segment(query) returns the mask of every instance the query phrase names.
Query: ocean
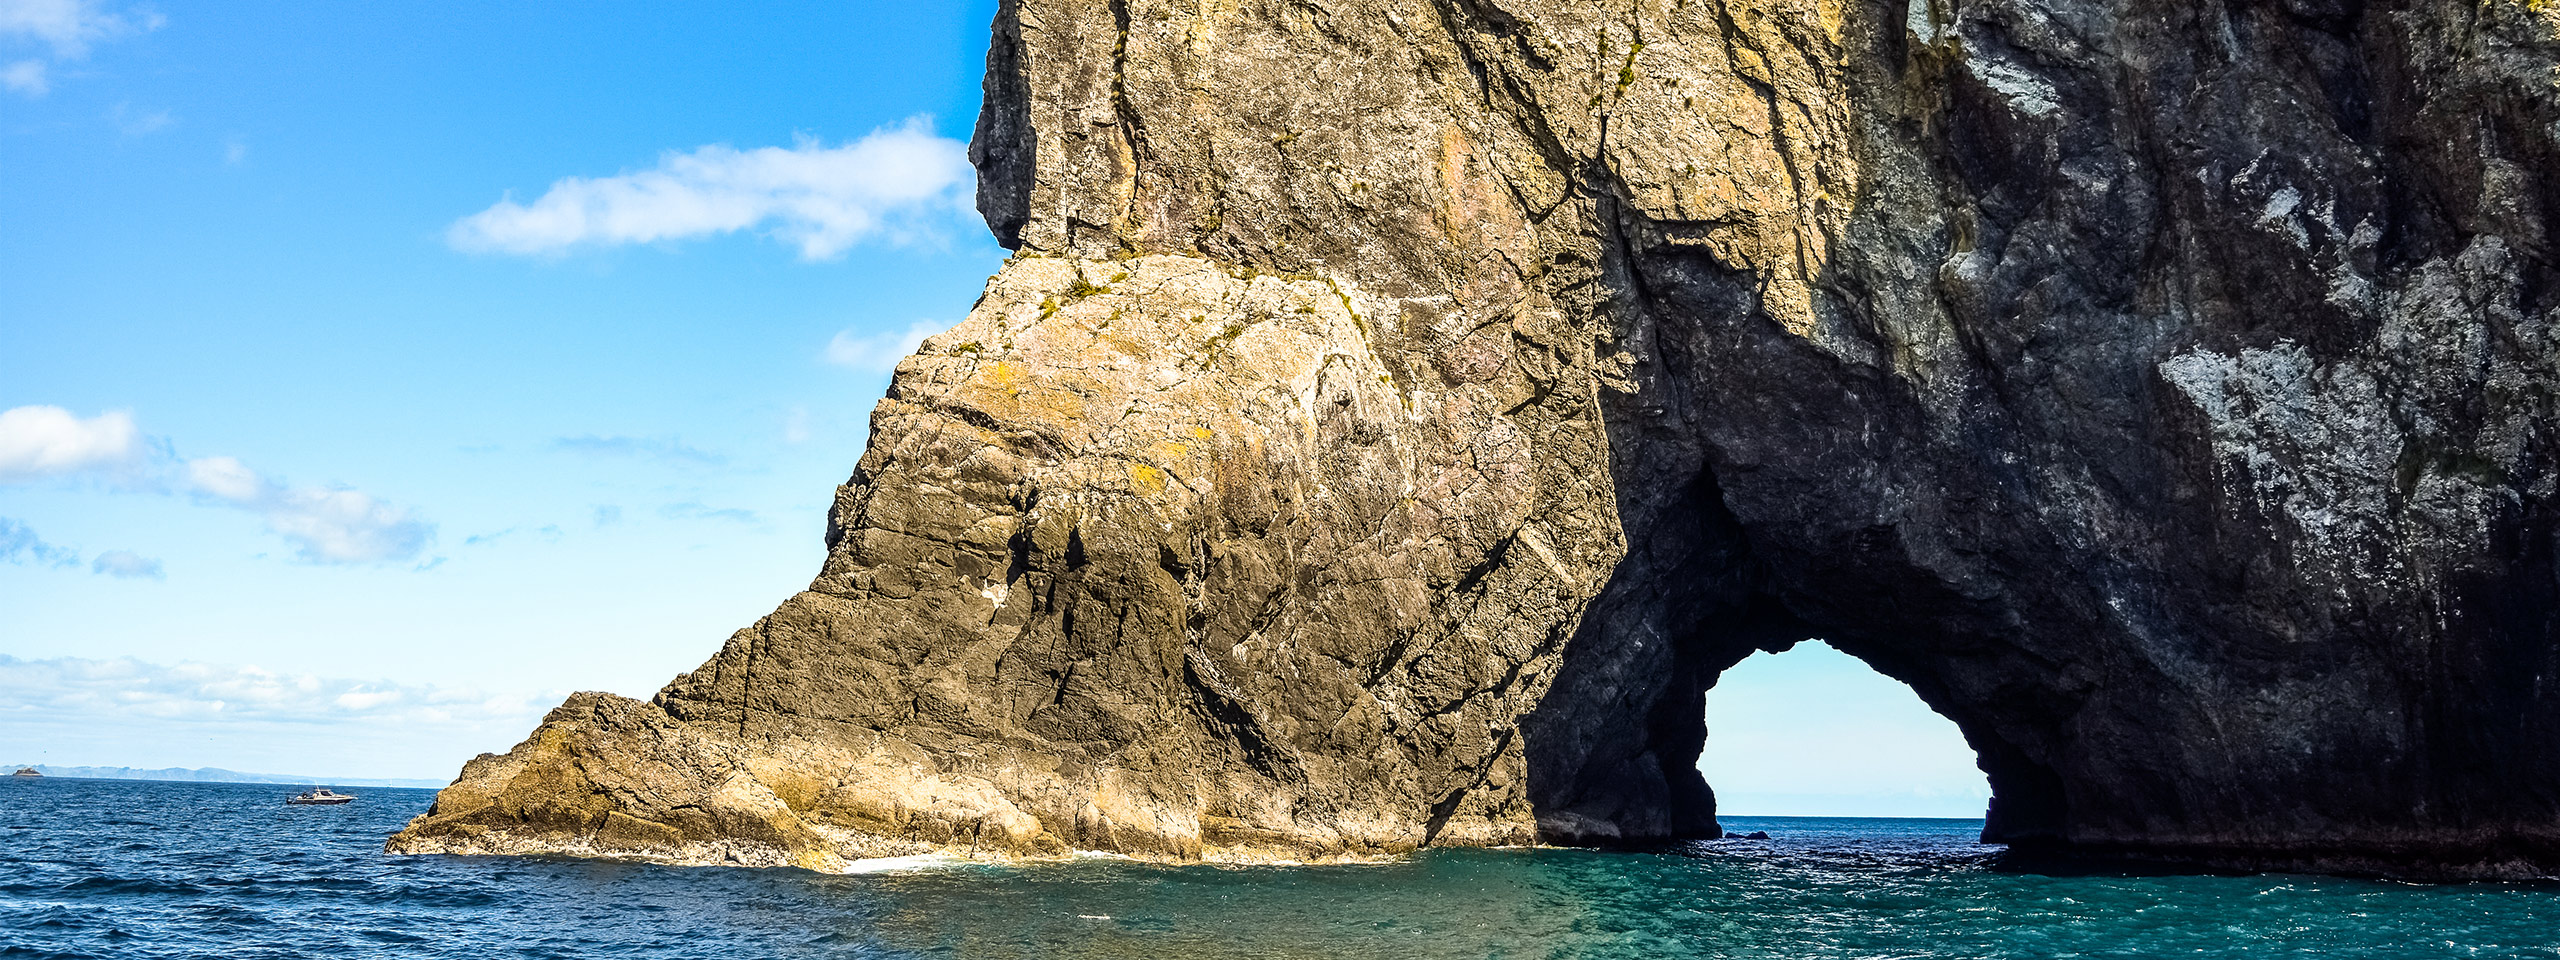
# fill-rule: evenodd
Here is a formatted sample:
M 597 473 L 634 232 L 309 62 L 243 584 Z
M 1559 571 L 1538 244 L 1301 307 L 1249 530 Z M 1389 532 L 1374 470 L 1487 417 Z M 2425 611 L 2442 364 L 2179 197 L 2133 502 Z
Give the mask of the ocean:
M 382 840 L 432 800 L 428 789 L 367 788 L 347 807 L 285 807 L 288 788 L 265 785 L 50 779 L 0 782 L 0 958 L 927 958 L 1563 958 L 2560 957 L 2560 886 L 2537 884 L 2422 885 L 2309 876 L 2160 876 L 2101 871 L 2061 875 L 2004 870 L 1968 820 L 1726 817 L 1727 829 L 1768 831 L 1769 841 L 1723 840 L 1647 854 L 1564 850 L 1439 850 L 1384 865 L 1273 867 L 1161 866 L 1108 858 L 1019 866 L 955 865 L 848 875 L 559 859 L 388 856 Z

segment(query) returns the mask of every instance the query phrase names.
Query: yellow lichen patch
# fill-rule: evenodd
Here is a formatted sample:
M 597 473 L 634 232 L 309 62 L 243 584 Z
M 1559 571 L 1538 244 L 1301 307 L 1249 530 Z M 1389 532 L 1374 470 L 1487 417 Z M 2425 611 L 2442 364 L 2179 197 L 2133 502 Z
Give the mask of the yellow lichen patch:
M 1000 360 L 985 369 L 980 376 L 986 386 L 1008 394 L 1016 394 L 1030 379 L 1030 374 L 1024 366 L 1013 362 Z
M 537 729 L 537 749 L 544 752 L 565 753 L 576 735 L 567 725 L 546 723 Z
M 1133 485 L 1143 494 L 1162 494 L 1167 489 L 1168 475 L 1162 470 L 1149 464 L 1130 460 L 1127 464 L 1127 471 Z
M 2527 11 L 2540 17 L 2548 31 L 2545 35 L 2545 39 L 2560 41 L 2560 0 L 2520 0 Z M 2554 74 L 2555 86 L 2560 86 L 2560 67 L 2555 67 Z
M 1024 422 L 1049 425 L 1081 431 L 1097 418 L 1090 397 L 1100 393 L 1089 381 L 1057 379 L 1032 383 L 1008 388 L 1005 397 L 1008 402 L 999 405 L 1005 418 Z
M 1845 18 L 1842 5 L 1838 0 L 1815 0 L 1815 8 L 1818 21 L 1824 32 L 1825 38 L 1829 44 L 1836 46 L 1842 43 L 1845 26 Z

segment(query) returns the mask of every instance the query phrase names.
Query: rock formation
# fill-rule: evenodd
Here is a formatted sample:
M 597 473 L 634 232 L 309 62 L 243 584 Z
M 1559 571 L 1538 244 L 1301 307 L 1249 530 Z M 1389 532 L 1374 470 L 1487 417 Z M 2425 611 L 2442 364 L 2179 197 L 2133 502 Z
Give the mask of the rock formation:
M 2488 877 L 2560 870 L 2560 274 L 2560 5 L 2544 0 L 1881 0 L 1631 0 L 1625 7 L 1536 0 L 1004 0 L 973 151 L 987 223 L 1016 250 L 967 319 L 900 365 L 857 471 L 837 494 L 817 579 L 648 703 L 581 693 L 510 753 L 477 758 L 392 850 L 584 852 L 812 865 L 932 849 L 1044 855 L 1082 848 L 1172 859 L 1363 856 L 1431 844 L 1614 843 L 1715 835 L 1712 795 L 1696 773 L 1704 689 L 1749 652 L 1820 636 L 1903 682 L 1964 730 L 1995 790 L 1985 839 L 2045 850 L 2215 865 Z

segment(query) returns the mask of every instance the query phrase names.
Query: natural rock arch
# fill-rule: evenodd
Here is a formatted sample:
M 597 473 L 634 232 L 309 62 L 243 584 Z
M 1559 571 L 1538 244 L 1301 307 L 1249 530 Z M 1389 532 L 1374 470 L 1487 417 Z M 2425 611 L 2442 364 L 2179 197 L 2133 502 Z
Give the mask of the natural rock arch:
M 1955 722 L 1930 707 L 1907 684 L 1883 674 L 1818 637 L 1806 637 L 1776 650 L 1761 649 L 1716 676 L 1706 695 L 1706 740 L 1696 766 L 1713 793 L 1719 825 L 1727 835 L 1766 827 L 1738 826 L 1736 819 L 1868 818 L 1975 821 L 1970 835 L 1978 837 L 1991 792 L 1978 755 Z
M 1770 637 L 1821 634 L 1958 722 L 1992 778 L 1992 840 L 2192 863 L 2468 875 L 2541 872 L 2560 862 L 2560 520 L 2553 508 L 2560 318 L 2548 217 L 2560 198 L 2560 19 L 2543 5 L 1992 1 L 1664 0 L 1621 9 L 1539 0 L 1352 0 L 1201 7 L 1144 0 L 1010 0 L 1000 9 L 974 157 L 989 226 L 1018 250 L 967 319 L 901 365 L 860 465 L 831 511 L 827 565 L 804 591 L 647 703 L 580 694 L 511 754 L 477 759 L 394 849 L 592 851 L 810 864 L 928 848 L 1222 857 L 1363 855 L 1434 844 L 1639 840 L 1708 830 L 1693 762 L 1698 685 Z
M 1745 528 L 1724 505 L 1724 493 L 1707 470 L 1685 479 L 1658 476 L 1620 487 L 1621 524 L 1631 532 L 1626 561 L 1584 614 L 1540 705 L 1522 720 L 1527 793 L 1543 842 L 1608 845 L 1718 836 L 1713 794 L 1696 765 L 1707 732 L 1700 725 L 1706 693 L 1723 673 L 1758 651 L 1776 653 L 1816 636 L 1908 687 L 1933 710 L 1958 724 L 1994 789 L 1983 838 L 2030 849 L 2059 841 L 2066 803 L 2055 774 L 2002 736 L 2003 729 L 2044 727 L 2036 718 L 2019 719 L 2017 706 L 1967 701 L 1943 676 L 1951 668 L 1916 653 L 1893 620 L 1874 633 L 1842 634 L 1795 614 L 1772 582 L 1772 572 L 1753 554 Z M 1685 462 L 1655 453 L 1614 475 L 1678 471 Z

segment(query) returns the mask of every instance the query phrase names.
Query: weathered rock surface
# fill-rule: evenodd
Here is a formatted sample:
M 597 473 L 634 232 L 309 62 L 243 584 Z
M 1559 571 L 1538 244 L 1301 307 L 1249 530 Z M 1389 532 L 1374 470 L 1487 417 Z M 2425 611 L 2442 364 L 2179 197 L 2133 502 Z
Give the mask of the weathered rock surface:
M 2484 877 L 2560 870 L 2559 286 L 2550 218 L 2560 211 L 2560 6 L 2540 1 L 1638 0 L 1618 8 L 1540 0 L 1007 0 L 998 17 L 975 156 L 988 224 L 1019 250 L 966 320 L 901 365 L 858 470 L 837 497 L 817 580 L 648 703 L 582 693 L 509 754 L 475 760 L 393 850 L 582 852 L 810 865 L 924 850 L 1238 858 L 1357 856 L 1432 844 L 1597 843 L 1714 835 L 1713 798 L 1694 770 L 1704 689 L 1748 653 L 1819 635 L 1907 684 L 1965 731 L 1995 789 L 1988 840 L 2205 865 Z

